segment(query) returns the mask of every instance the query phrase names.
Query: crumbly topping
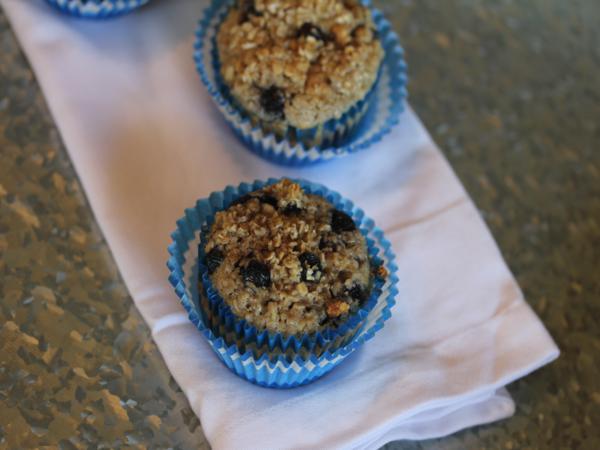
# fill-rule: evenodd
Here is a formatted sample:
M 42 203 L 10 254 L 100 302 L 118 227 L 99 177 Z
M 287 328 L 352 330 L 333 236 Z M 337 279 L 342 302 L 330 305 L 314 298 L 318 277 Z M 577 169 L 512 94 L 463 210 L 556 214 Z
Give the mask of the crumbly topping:
M 221 26 L 218 35 L 218 44 L 222 75 L 236 100 L 253 116 L 271 123 L 275 129 L 290 125 L 302 129 L 312 128 L 333 118 L 338 118 L 354 104 L 365 96 L 374 84 L 383 55 L 383 49 L 375 33 L 370 11 L 355 0 L 238 0 Z
M 217 213 L 205 246 L 207 265 L 213 285 L 238 317 L 242 317 L 260 329 L 287 334 L 308 333 L 341 323 L 365 301 L 370 291 L 370 266 L 365 238 L 355 226 L 351 227 L 346 220 L 339 222 L 342 216 L 351 219 L 320 196 L 306 194 L 299 185 L 288 180 L 282 181 L 242 197 L 225 210 Z

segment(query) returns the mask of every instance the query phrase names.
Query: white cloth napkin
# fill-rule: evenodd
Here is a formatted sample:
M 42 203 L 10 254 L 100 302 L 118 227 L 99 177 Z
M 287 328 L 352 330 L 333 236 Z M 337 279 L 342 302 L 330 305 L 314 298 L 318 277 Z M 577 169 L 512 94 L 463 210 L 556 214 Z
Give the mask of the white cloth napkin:
M 515 405 L 502 387 L 559 356 L 555 344 L 526 302 L 472 202 L 415 115 L 409 110 L 389 137 L 366 152 L 321 166 L 302 170 L 287 170 L 262 161 L 243 148 L 222 121 L 195 73 L 191 55 L 194 27 L 206 2 L 193 0 L 155 0 L 137 12 L 114 20 L 97 22 L 74 19 L 56 12 L 41 0 L 0 0 L 31 62 L 94 211 L 136 305 L 145 318 L 171 372 L 187 396 L 212 446 L 218 449 L 347 448 L 376 448 L 391 440 L 430 438 L 511 415 Z M 331 374 L 309 386 L 286 391 L 270 390 L 254 386 L 231 374 L 217 359 L 189 321 L 167 281 L 166 249 L 177 218 L 200 197 L 240 181 L 286 175 L 322 182 L 357 202 L 384 229 L 396 252 L 400 278 L 398 302 L 392 318 L 379 335 Z

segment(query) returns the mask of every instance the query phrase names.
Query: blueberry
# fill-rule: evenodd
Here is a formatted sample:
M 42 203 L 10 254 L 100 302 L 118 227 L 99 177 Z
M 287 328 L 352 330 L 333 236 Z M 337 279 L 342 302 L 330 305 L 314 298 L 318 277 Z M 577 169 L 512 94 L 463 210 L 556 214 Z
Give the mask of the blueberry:
M 260 262 L 256 260 L 251 260 L 247 266 L 247 267 L 240 269 L 241 274 L 244 281 L 248 283 L 253 283 L 257 287 L 271 287 L 270 267 L 266 264 Z
M 250 18 L 250 16 L 262 16 L 262 13 L 256 9 L 255 5 L 254 0 L 239 0 L 239 7 L 241 14 L 240 19 L 240 23 L 247 22 Z
M 324 32 L 321 28 L 314 24 L 306 22 L 298 29 L 297 33 L 297 37 L 307 37 L 311 36 L 318 40 L 324 41 L 328 41 L 330 38 L 328 34 Z
M 364 302 L 367 298 L 367 292 L 365 288 L 359 284 L 355 284 L 348 292 L 348 296 L 349 294 L 354 300 L 358 300 L 360 302 Z
M 338 233 L 356 230 L 356 225 L 351 217 L 345 213 L 336 209 L 332 211 L 331 225 L 333 232 Z
M 319 256 L 313 253 L 309 252 L 303 252 L 298 258 L 301 264 L 302 269 L 301 276 L 301 281 L 315 282 L 319 281 L 322 275 L 322 269 L 321 262 Z M 309 269 L 311 272 L 310 278 L 308 278 L 308 273 Z
M 278 200 L 273 196 L 265 194 L 258 196 L 253 196 L 249 194 L 245 194 L 231 202 L 229 206 L 241 205 L 246 203 L 255 197 L 261 203 L 269 204 L 275 208 L 277 208 L 278 204 Z
M 273 116 L 278 119 L 282 120 L 285 119 L 285 113 L 284 111 L 286 98 L 285 97 L 284 91 L 276 86 L 272 86 L 262 91 L 260 97 L 260 105 L 266 113 Z
M 210 274 L 214 273 L 223 261 L 224 259 L 224 255 L 221 249 L 217 247 L 215 247 L 206 254 L 206 260 L 205 258 L 206 265 L 208 269 L 208 273 Z
M 333 251 L 337 250 L 337 246 L 332 242 L 328 240 L 324 237 L 322 237 L 319 243 L 319 249 L 322 250 L 329 250 Z
M 303 210 L 294 203 L 290 203 L 283 209 L 283 213 L 286 215 L 293 215 L 298 214 Z
M 262 203 L 268 204 L 276 208 L 278 207 L 278 201 L 275 197 L 268 194 L 264 194 L 259 197 L 259 201 Z

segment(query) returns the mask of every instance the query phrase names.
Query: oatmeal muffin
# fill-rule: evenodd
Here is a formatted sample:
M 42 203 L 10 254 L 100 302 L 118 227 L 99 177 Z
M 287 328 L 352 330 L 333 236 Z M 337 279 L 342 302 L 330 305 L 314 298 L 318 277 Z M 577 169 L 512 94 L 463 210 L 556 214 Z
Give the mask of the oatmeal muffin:
M 281 135 L 290 129 L 305 130 L 320 126 L 332 119 L 338 119 L 367 95 L 376 81 L 384 53 L 375 31 L 370 12 L 356 0 L 238 0 L 219 28 L 217 43 L 222 77 L 236 102 L 253 118 L 269 129 Z
M 371 271 L 366 242 L 350 216 L 335 208 L 322 197 L 305 193 L 299 185 L 289 180 L 283 180 L 278 183 L 243 196 L 232 203 L 226 210 L 218 212 L 208 234 L 205 247 L 206 264 L 211 282 L 235 315 L 244 319 L 259 329 L 289 335 L 314 332 L 339 325 L 361 306 L 368 297 L 371 289 Z

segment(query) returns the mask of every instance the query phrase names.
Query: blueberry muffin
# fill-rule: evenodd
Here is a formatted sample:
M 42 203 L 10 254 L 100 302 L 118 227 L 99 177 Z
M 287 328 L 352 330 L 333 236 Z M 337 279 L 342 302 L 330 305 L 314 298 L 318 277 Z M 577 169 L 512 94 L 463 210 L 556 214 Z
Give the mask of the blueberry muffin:
M 236 103 L 252 118 L 270 131 L 283 135 L 290 129 L 305 130 L 318 127 L 333 119 L 338 119 L 353 106 L 365 97 L 375 84 L 384 53 L 373 24 L 370 11 L 356 0 L 239 0 L 230 10 L 218 31 L 217 42 L 222 77 Z
M 371 288 L 371 269 L 366 242 L 351 217 L 335 208 L 322 197 L 305 193 L 298 184 L 285 179 L 277 183 L 238 198 L 226 209 L 217 213 L 207 236 L 205 248 L 205 262 L 212 284 L 236 316 L 244 319 L 259 329 L 287 335 L 310 333 L 339 325 L 360 307 L 369 296 Z

